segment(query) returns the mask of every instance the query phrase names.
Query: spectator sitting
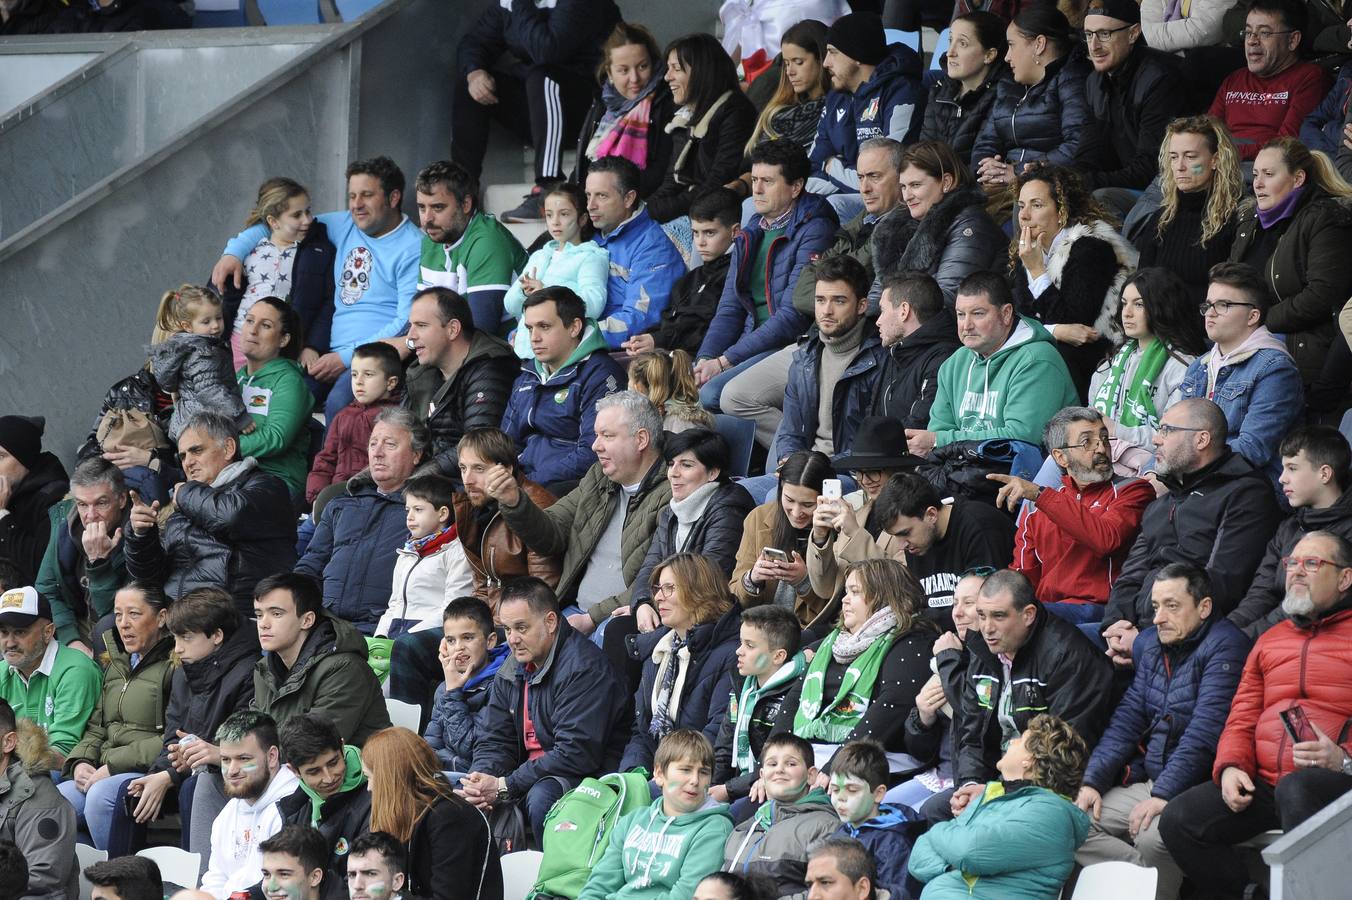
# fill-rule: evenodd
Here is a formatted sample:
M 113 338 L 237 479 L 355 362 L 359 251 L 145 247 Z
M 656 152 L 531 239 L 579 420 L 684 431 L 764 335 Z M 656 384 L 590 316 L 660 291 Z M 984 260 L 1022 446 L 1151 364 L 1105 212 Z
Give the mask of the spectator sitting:
M 613 825 L 605 851 L 587 878 L 577 900 L 620 900 L 656 896 L 682 897 L 695 895 L 696 884 L 719 868 L 721 850 L 733 827 L 723 805 L 706 803 L 713 762 L 714 752 L 707 738 L 692 729 L 679 729 L 665 736 L 657 748 L 654 763 L 654 778 L 662 794 L 648 807 L 635 810 Z
M 435 752 L 443 771 L 464 773 L 469 770 L 475 750 L 488 725 L 488 703 L 494 678 L 510 653 L 507 644 L 499 645 L 491 610 L 484 601 L 475 597 L 456 597 L 446 607 L 444 612 L 443 635 L 438 653 L 443 678 L 435 693 L 432 714 L 424 735 L 427 742 Z
M 410 410 L 391 406 L 377 413 L 368 447 L 369 468 L 348 480 L 345 491 L 324 506 L 304 556 L 295 564 L 295 571 L 322 582 L 324 606 L 336 617 L 354 625 L 361 634 L 372 634 L 389 603 L 397 550 L 408 538 L 403 487 L 417 466 L 424 461 L 428 445 L 427 432 Z
M 79 891 L 75 847 L 77 832 L 76 812 L 52 784 L 51 765 L 43 729 L 35 723 L 18 721 L 22 718 L 5 700 L 0 699 L 0 772 L 3 776 L 0 799 L 6 814 L 0 829 L 0 840 L 18 852 L 26 864 L 24 876 L 11 898 L 43 898 L 47 900 L 77 896 Z
M 885 900 L 889 895 L 876 888 L 877 876 L 876 863 L 871 853 L 858 841 L 852 838 L 833 835 L 821 838 L 809 848 L 805 884 L 814 900 Z
M 908 571 L 916 578 L 926 599 L 926 615 L 946 628 L 956 588 L 962 573 L 978 565 L 1001 570 L 1011 562 L 1015 528 L 1009 517 L 986 504 L 966 499 L 942 498 L 937 490 L 923 477 L 913 473 L 902 473 L 892 476 L 875 501 L 873 514 L 883 530 L 900 545 Z
M 1011 568 L 1027 577 L 1044 609 L 1078 625 L 1090 625 L 1093 636 L 1098 634 L 1097 623 L 1108 600 L 1114 575 L 1119 571 L 1138 534 L 1145 510 L 1155 499 L 1155 490 L 1149 481 L 1135 479 L 1114 483 L 1109 427 L 1097 409 L 1070 406 L 1054 415 L 1046 427 L 1044 442 L 1057 466 L 1065 472 L 1060 488 L 1048 488 L 1014 476 L 993 474 L 986 477 L 1002 483 L 996 502 L 1017 514 L 1024 500 L 1035 504 L 1020 519 Z
M 524 492 L 511 470 L 498 464 L 488 471 L 484 490 L 497 504 L 509 528 L 535 553 L 562 560 L 557 593 L 569 606 L 562 612 L 572 629 L 588 636 L 623 603 L 650 547 L 659 514 L 671 500 L 671 485 L 665 477 L 659 447 L 662 421 L 651 403 L 635 391 L 621 391 L 596 402 L 594 451 L 599 461 L 588 469 L 577 488 L 547 509 L 542 509 Z
M 459 794 L 483 810 L 503 803 L 520 803 L 538 846 L 542 838 L 545 814 L 562 795 L 586 777 L 615 770 L 630 732 L 633 699 L 595 646 L 561 617 L 554 593 L 538 578 L 519 578 L 504 588 L 499 613 L 514 658 L 493 678 L 485 728 L 475 748 L 470 773 L 462 779 Z M 373 828 L 382 829 L 382 823 L 373 820 Z
M 1159 833 L 1159 816 L 1174 797 L 1207 779 L 1215 745 L 1225 721 L 1250 645 L 1245 635 L 1213 609 L 1206 572 L 1189 564 L 1174 562 L 1155 575 L 1152 593 L 1154 627 L 1145 630 L 1134 646 L 1135 675 L 1129 690 L 1114 710 L 1104 734 L 1090 757 L 1076 803 L 1092 817 L 1089 836 L 1075 857 L 1082 866 L 1115 859 L 1153 868 L 1158 872 L 1156 900 L 1176 900 L 1183 875 L 1165 847 Z
M 132 852 L 135 836 L 127 826 L 128 818 L 115 813 L 124 807 L 127 784 L 148 771 L 161 749 L 172 675 L 178 663 L 173 657 L 174 639 L 165 628 L 167 599 L 156 587 L 133 581 L 116 593 L 114 612 L 117 628 L 104 634 L 106 652 L 101 657 L 105 664 L 102 688 L 79 743 L 69 751 L 61 768 L 64 778 L 57 788 L 74 808 L 96 847 L 117 856 Z
M 239 434 L 230 420 L 216 413 L 202 412 L 190 419 L 177 442 L 186 480 L 174 488 L 173 512 L 160 524 L 158 500 L 148 506 L 134 492 L 124 548 L 128 575 L 142 582 L 161 585 L 170 598 L 177 598 L 198 587 L 219 587 L 230 591 L 241 614 L 249 610 L 255 583 L 266 574 L 294 564 L 295 519 L 289 490 L 283 480 L 262 471 L 254 457 L 239 458 Z
M 834 762 L 828 794 L 841 823 L 838 834 L 860 840 L 877 862 L 879 883 L 894 897 L 919 896 L 919 886 L 908 876 L 907 865 L 913 843 L 920 830 L 915 813 L 908 807 L 882 803 L 889 786 L 888 761 L 882 746 L 875 741 L 862 740 L 849 742 L 841 748 Z
M 740 230 L 740 206 L 731 190 L 716 187 L 692 200 L 689 214 L 695 250 L 702 264 L 680 276 L 672 287 L 669 301 L 658 323 L 624 342 L 623 348 L 631 357 L 649 350 L 681 351 L 692 355 L 697 352 L 716 312 L 725 284 L 731 261 L 729 250 Z
M 1242 160 L 1253 162 L 1264 145 L 1272 138 L 1297 135 L 1304 118 L 1317 107 L 1330 85 L 1324 70 L 1313 63 L 1299 61 L 1299 50 L 1309 14 L 1300 0 L 1249 0 L 1243 33 L 1246 68 L 1235 71 L 1223 80 L 1208 113 L 1223 124 L 1233 137 Z
M 405 633 L 436 628 L 440 624 L 447 599 L 470 593 L 475 585 L 462 543 L 458 538 L 453 514 L 454 486 L 450 480 L 434 474 L 411 476 L 403 488 L 410 538 L 398 549 L 388 606 L 374 630 L 377 636 L 396 638 Z
M 343 878 L 335 882 L 327 865 L 324 836 L 316 829 L 304 824 L 287 825 L 259 845 L 262 857 L 260 871 L 262 876 L 258 889 L 263 890 L 264 896 L 281 894 L 293 900 L 319 900 L 326 895 L 332 900 L 347 896 L 341 885 L 347 875 L 344 867 Z
M 230 349 L 221 338 L 224 330 L 222 300 L 204 287 L 186 284 L 163 293 L 158 307 L 150 351 L 152 372 L 159 385 L 174 396 L 174 409 L 169 423 L 168 438 L 176 442 L 192 417 L 204 411 L 218 412 L 231 420 L 242 430 L 252 430 L 234 375 Z
M 594 230 L 587 214 L 585 191 L 579 184 L 563 182 L 550 188 L 544 196 L 544 215 L 550 239 L 531 255 L 519 277 L 515 279 L 503 299 L 505 315 L 519 322 L 526 297 L 547 286 L 565 287 L 577 294 L 585 304 L 588 326 L 592 325 L 605 308 L 609 273 L 609 253 L 592 240 Z M 519 325 L 515 330 L 514 349 L 519 359 L 533 359 L 529 330 Z
M 723 570 L 700 553 L 682 552 L 662 559 L 652 570 L 648 583 L 662 628 L 638 638 L 631 654 L 642 661 L 642 676 L 636 698 L 637 708 L 633 732 L 620 764 L 620 771 L 651 765 L 658 745 L 673 730 L 686 728 L 701 732 L 712 743 L 727 712 L 740 625 L 740 606 L 730 598 Z
M 350 900 L 384 900 L 388 897 L 397 900 L 411 897 L 405 889 L 408 883 L 407 853 L 405 847 L 388 832 L 366 832 L 350 844 L 346 867 L 346 885 Z
M 158 864 L 153 860 L 138 856 L 127 856 L 98 861 L 85 868 L 81 874 L 91 886 L 91 897 L 100 900 L 161 900 L 165 897 L 164 884 Z
M 306 482 L 305 500 L 312 505 L 320 492 L 331 485 L 344 483 L 367 467 L 369 443 L 375 419 L 383 409 L 397 404 L 403 369 L 397 350 L 383 342 L 375 342 L 361 345 L 354 350 L 350 369 L 354 399 L 329 423 L 322 448 L 315 457 Z
M 1041 608 L 1026 577 L 1005 569 L 988 576 L 977 599 L 977 630 L 969 629 L 965 644 L 972 657 L 964 688 L 959 753 L 955 766 L 955 789 L 948 808 L 955 816 L 987 790 L 985 783 L 997 769 L 1007 778 L 1003 765 L 1018 758 L 1016 747 L 1021 728 L 1035 728 L 1034 715 L 1042 710 L 1064 721 L 1082 741 L 1096 743 L 1111 713 L 1111 665 L 1092 643 L 1067 622 Z M 1073 780 L 1055 789 L 1070 798 L 1078 788 L 1081 760 Z M 922 810 L 932 821 L 942 794 L 938 795 Z M 1066 849 L 1068 855 L 1083 838 L 1083 834 Z
M 256 458 L 260 469 L 283 480 L 294 498 L 299 499 L 305 491 L 310 433 L 307 427 L 315 401 L 306 384 L 297 360 L 300 350 L 299 316 L 289 304 L 274 297 L 264 297 L 254 304 L 244 317 L 241 344 L 247 363 L 236 375 L 253 425 L 239 437 L 241 456 Z
M 225 794 L 228 801 L 212 825 L 210 859 L 200 882 L 200 890 L 219 900 L 227 900 L 235 892 L 246 892 L 261 881 L 263 860 L 261 844 L 281 830 L 284 824 L 278 802 L 296 790 L 300 781 L 291 768 L 281 763 L 276 722 L 267 714 L 254 710 L 242 710 L 230 715 L 214 735 L 220 747 Z
M 254 708 L 266 713 L 280 725 L 299 714 L 318 713 L 331 719 L 345 742 L 360 746 L 374 732 L 390 725 L 378 680 L 367 663 L 367 644 L 353 626 L 323 610 L 319 589 L 311 578 L 301 574 L 283 573 L 261 580 L 256 588 L 255 613 L 260 644 L 266 655 L 254 666 Z
M 372 803 L 367 778 L 363 775 L 361 752 L 356 746 L 345 744 L 331 720 L 322 715 L 304 714 L 290 719 L 279 728 L 280 747 L 287 766 L 299 779 L 299 785 L 294 793 L 276 801 L 284 826 L 305 826 L 317 829 L 323 838 L 321 857 L 317 866 L 308 867 L 325 869 L 324 878 L 329 885 L 339 885 L 346 881 L 346 860 L 353 842 L 368 831 Z
M 723 869 L 746 877 L 761 876 L 773 880 L 777 897 L 801 896 L 806 887 L 805 880 L 809 848 L 815 841 L 834 832 L 839 824 L 826 791 L 817 785 L 818 771 L 813 759 L 813 746 L 809 741 L 791 733 L 781 732 L 766 739 L 761 753 L 759 786 L 765 799 L 752 816 L 737 825 L 725 841 Z
M 1265 278 L 1253 267 L 1243 263 L 1222 263 L 1211 269 L 1207 299 L 1201 306 L 1207 338 L 1215 343 L 1211 350 L 1190 363 L 1179 390 L 1181 398 L 1205 398 L 1217 404 L 1225 417 L 1228 448 L 1244 457 L 1254 468 L 1267 473 L 1274 484 L 1279 471 L 1278 446 L 1282 437 L 1295 425 L 1303 410 L 1301 376 L 1286 344 L 1271 334 L 1264 323 L 1272 300 Z
M 1149 469 L 1153 459 L 1153 439 L 1161 416 L 1179 388 L 1192 361 L 1207 350 L 1200 319 L 1192 311 L 1189 289 L 1174 271 L 1163 267 L 1139 268 L 1124 284 L 1117 318 L 1125 338 L 1121 346 L 1097 367 L 1089 382 L 1089 405 L 1101 413 L 1110 435 L 1110 453 L 1115 473 L 1123 476 L 1138 475 Z
M 1335 83 L 1316 108 L 1306 116 L 1301 125 L 1298 135 L 1299 139 L 1311 152 L 1319 151 L 1335 161 L 1342 149 L 1345 135 L 1344 125 L 1352 83 L 1352 66 L 1340 65 Z
M 72 647 L 64 646 L 56 637 L 52 610 L 45 596 L 33 588 L 19 584 L 17 570 L 6 560 L 0 560 L 0 580 L 5 581 L 3 596 L 0 600 L 0 639 L 6 664 L 0 675 L 0 699 L 7 701 L 16 715 L 41 727 L 46 733 L 50 749 L 62 762 L 82 736 L 101 692 L 102 672 L 89 656 Z
M 1278 524 L 1244 597 L 1229 615 L 1229 620 L 1255 639 L 1287 615 L 1280 609 L 1286 586 L 1285 570 L 1282 561 L 1305 534 L 1317 530 L 1331 532 L 1352 541 L 1352 492 L 1348 491 L 1352 455 L 1346 438 L 1333 428 L 1326 426 L 1303 426 L 1295 429 L 1284 438 L 1281 445 L 1282 471 L 1279 481 L 1293 513 Z
M 1168 0 L 1143 0 L 1140 13 L 1142 33 L 1148 46 L 1165 52 L 1178 53 L 1196 49 L 1218 48 L 1225 42 L 1224 21 L 1225 15 L 1234 5 L 1228 0 L 1202 0 L 1186 9 L 1174 9 Z
M 590 443 L 598 400 L 621 389 L 626 380 L 623 369 L 610 357 L 599 329 L 587 323 L 583 301 L 567 287 L 548 287 L 532 293 L 525 303 L 521 325 L 530 333 L 534 358 L 525 362 L 511 390 L 501 428 L 521 448 L 520 463 L 525 476 L 544 484 L 566 484 L 580 478 L 597 459 Z
M 916 841 L 908 863 L 912 876 L 927 884 L 924 893 L 935 898 L 966 897 L 981 900 L 1000 900 L 1013 896 L 1055 897 L 1074 867 L 1074 851 L 1085 839 L 1089 826 L 1089 817 L 1067 799 L 1078 789 L 1087 755 L 1086 742 L 1073 727 L 1053 714 L 1034 715 L 1022 732 L 1012 736 L 997 766 L 1000 780 L 974 786 L 973 800 L 955 821 L 938 823 Z
M 697 429 L 715 431 L 716 419 L 699 401 L 699 389 L 694 379 L 692 358 L 683 350 L 646 350 L 631 357 L 628 367 L 629 388 L 648 398 L 662 416 L 663 431 L 672 436 L 684 431 Z
M 884 416 L 899 422 L 903 428 L 923 429 L 928 425 L 931 408 L 937 392 L 939 367 L 960 347 L 955 318 L 938 284 L 931 275 L 915 272 L 898 272 L 881 280 L 878 325 L 882 346 L 887 349 L 881 360 L 881 370 L 871 412 L 875 416 Z
M 979 132 L 994 106 L 999 82 L 1008 76 L 1008 68 L 1003 61 L 1008 45 L 1005 34 L 1007 22 L 988 10 L 977 10 L 954 17 L 950 26 L 950 44 L 943 61 L 942 74 L 930 89 L 919 140 L 947 143 L 961 160 L 969 161 Z
M 53 453 L 41 449 L 46 420 L 12 415 L 0 416 L 0 558 L 10 559 L 18 568 L 24 583 L 33 584 L 49 542 L 51 522 L 50 509 L 64 497 L 69 486 L 65 468 Z
M 415 184 L 418 214 L 422 231 L 418 293 L 434 288 L 449 290 L 465 298 L 471 313 L 461 324 L 467 337 L 479 330 L 496 335 L 504 316 L 504 297 L 510 284 L 525 270 L 526 252 L 513 234 L 504 225 L 480 209 L 480 187 L 477 177 L 455 162 L 438 161 L 419 171 Z
M 739 687 L 735 677 L 726 716 L 720 727 L 715 747 L 714 785 L 709 795 L 718 802 L 728 803 L 747 797 L 759 775 L 758 764 L 784 701 L 805 669 L 805 660 L 798 650 L 801 638 L 801 626 L 790 611 L 775 605 L 763 605 L 742 611 L 739 643 L 735 654 L 737 675 L 744 678 Z
M 1054 339 L 1037 321 L 1016 314 L 1013 296 L 1003 278 L 992 272 L 980 272 L 967 276 L 958 290 L 956 305 L 959 338 L 964 344 L 939 367 L 938 387 L 926 430 L 907 428 L 908 448 L 913 455 L 924 457 L 934 448 L 956 442 L 1002 438 L 1036 444 L 1040 439 L 1043 425 L 1057 410 L 1079 402 L 1070 374 L 1054 346 Z
M 1246 890 L 1246 870 L 1233 845 L 1278 826 L 1288 833 L 1352 787 L 1352 756 L 1348 751 L 1345 724 L 1352 711 L 1346 672 L 1352 663 L 1352 545 L 1330 532 L 1314 531 L 1299 540 L 1286 559 L 1286 595 L 1282 606 L 1290 617 L 1261 635 L 1248 657 L 1215 754 L 1212 778 L 1179 795 L 1166 807 L 1159 828 L 1165 844 L 1188 878 L 1219 894 L 1237 896 Z

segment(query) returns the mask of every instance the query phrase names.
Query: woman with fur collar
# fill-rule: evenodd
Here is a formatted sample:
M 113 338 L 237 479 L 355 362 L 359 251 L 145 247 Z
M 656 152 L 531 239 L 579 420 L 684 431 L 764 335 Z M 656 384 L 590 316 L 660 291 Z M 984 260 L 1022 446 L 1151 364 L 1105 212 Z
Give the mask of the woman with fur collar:
M 1138 253 L 1116 230 L 1108 213 L 1085 189 L 1075 172 L 1062 167 L 1033 163 L 1015 182 L 1015 236 L 1009 247 L 1009 268 L 1018 312 L 1039 319 L 1052 334 L 1081 396 L 1085 396 L 1091 374 L 1112 348 L 1122 343 L 1123 335 L 1117 313 L 1122 288 L 1138 261 Z

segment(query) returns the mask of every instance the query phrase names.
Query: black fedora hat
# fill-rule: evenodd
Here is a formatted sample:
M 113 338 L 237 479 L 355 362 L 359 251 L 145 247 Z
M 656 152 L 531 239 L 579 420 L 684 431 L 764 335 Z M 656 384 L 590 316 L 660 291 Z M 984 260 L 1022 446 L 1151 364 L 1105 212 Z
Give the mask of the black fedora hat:
M 857 428 L 850 453 L 836 460 L 833 465 L 836 470 L 845 472 L 884 469 L 913 468 L 923 463 L 923 459 L 908 452 L 904 425 L 898 419 L 882 416 L 870 416 L 863 419 Z

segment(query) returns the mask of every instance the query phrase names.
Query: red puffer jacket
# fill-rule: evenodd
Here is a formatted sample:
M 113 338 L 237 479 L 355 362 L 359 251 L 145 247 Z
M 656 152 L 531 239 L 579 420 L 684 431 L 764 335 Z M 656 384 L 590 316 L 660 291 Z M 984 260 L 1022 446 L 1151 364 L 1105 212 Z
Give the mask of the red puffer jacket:
M 1218 746 L 1212 777 L 1218 782 L 1224 769 L 1234 766 L 1273 785 L 1294 768 L 1290 741 L 1278 713 L 1299 702 L 1312 722 L 1346 749 L 1352 750 L 1347 728 L 1352 711 L 1352 608 L 1346 606 L 1303 628 L 1291 620 L 1283 621 L 1262 635 L 1250 653 Z

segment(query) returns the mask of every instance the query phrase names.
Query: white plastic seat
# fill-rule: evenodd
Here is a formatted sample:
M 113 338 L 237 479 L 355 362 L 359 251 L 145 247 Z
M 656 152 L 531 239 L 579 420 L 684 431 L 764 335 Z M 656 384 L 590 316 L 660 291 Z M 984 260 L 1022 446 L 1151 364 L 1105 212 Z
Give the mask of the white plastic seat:
M 525 900 L 533 888 L 537 878 L 543 855 L 540 851 L 526 850 L 506 854 L 500 857 L 503 880 L 503 900 Z
M 107 851 L 97 849 L 91 845 L 80 843 L 76 843 L 76 854 L 79 871 L 80 900 L 90 900 L 92 893 L 92 885 L 84 876 L 83 872 L 85 868 L 97 862 L 105 861 L 109 858 Z
M 195 890 L 198 886 L 201 858 L 200 853 L 194 853 L 170 846 L 159 846 L 142 849 L 136 855 L 153 860 L 159 866 L 162 881 Z
M 388 697 L 386 701 L 387 710 L 392 723 L 395 727 L 403 727 L 420 734 L 421 709 L 416 705 Z
M 1137 866 L 1123 861 L 1108 861 L 1087 866 L 1081 872 L 1071 900 L 1138 900 L 1154 897 L 1158 876 L 1157 869 Z

